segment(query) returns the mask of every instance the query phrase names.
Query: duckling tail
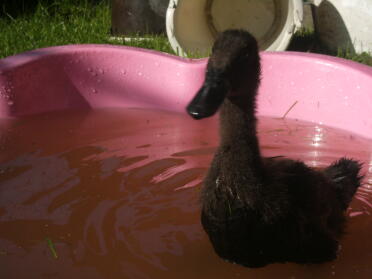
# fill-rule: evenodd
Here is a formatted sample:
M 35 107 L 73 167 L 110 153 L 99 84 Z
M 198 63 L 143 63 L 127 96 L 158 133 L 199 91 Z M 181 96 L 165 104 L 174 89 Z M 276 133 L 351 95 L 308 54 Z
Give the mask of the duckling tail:
M 363 177 L 360 173 L 361 168 L 362 164 L 355 160 L 345 158 L 341 158 L 341 159 L 335 162 L 327 168 L 326 167 L 325 172 L 326 176 L 330 178 L 334 183 L 336 191 L 339 193 L 339 198 L 344 210 L 346 210 L 350 203 L 356 191 L 360 185 Z

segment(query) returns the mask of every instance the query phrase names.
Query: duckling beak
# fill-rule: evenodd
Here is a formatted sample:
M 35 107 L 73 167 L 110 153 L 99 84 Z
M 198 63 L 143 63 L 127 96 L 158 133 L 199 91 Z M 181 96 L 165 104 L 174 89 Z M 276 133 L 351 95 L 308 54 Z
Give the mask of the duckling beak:
M 206 81 L 189 104 L 186 109 L 189 115 L 194 118 L 198 120 L 204 118 L 214 115 L 223 102 L 229 90 L 226 82 L 221 81 L 219 82 L 213 81 L 215 82 L 208 82 Z

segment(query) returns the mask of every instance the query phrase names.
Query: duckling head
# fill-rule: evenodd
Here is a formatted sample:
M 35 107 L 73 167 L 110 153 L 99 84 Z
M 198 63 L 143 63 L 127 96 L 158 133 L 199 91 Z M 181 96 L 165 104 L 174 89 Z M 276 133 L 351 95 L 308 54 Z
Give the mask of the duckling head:
M 202 119 L 214 115 L 227 97 L 233 103 L 246 110 L 252 108 L 254 109 L 256 93 L 260 80 L 260 63 L 257 40 L 248 32 L 243 30 L 226 30 L 219 35 L 213 46 L 211 55 L 208 61 L 204 83 L 195 96 L 186 108 L 187 112 L 195 119 Z

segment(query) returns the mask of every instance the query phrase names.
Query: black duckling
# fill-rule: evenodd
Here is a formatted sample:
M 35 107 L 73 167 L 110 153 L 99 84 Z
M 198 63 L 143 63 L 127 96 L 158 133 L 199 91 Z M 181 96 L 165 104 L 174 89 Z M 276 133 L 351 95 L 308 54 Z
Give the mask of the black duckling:
M 259 267 L 276 262 L 319 263 L 336 259 L 339 245 L 338 241 L 344 230 L 345 224 L 345 212 L 360 183 L 362 177 L 359 173 L 362 165 L 354 160 L 342 158 L 323 170 L 315 170 L 306 166 L 303 162 L 282 158 L 261 158 L 256 131 L 255 107 L 257 91 L 260 81 L 260 62 L 257 43 L 254 37 L 244 30 L 229 30 L 220 34 L 215 43 L 208 64 L 204 84 L 186 109 L 192 117 L 199 119 L 213 115 L 220 106 L 220 145 L 217 150 L 203 185 L 201 197 L 202 207 L 201 222 L 217 254 L 224 259 L 249 267 Z

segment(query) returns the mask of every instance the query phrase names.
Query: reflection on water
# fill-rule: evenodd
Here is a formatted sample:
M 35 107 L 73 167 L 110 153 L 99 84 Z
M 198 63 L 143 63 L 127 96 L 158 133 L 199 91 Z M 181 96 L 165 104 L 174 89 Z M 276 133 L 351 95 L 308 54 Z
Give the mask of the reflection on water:
M 103 110 L 91 112 L 56 113 L 19 120 L 0 120 L 0 267 L 2 278 L 233 278 L 276 278 L 279 272 L 283 278 L 372 278 L 372 238 L 372 220 L 370 215 L 372 206 L 372 146 L 370 141 L 348 133 L 323 126 L 298 121 L 261 118 L 259 128 L 260 142 L 265 156 L 283 155 L 302 160 L 315 167 L 323 167 L 339 157 L 346 155 L 364 161 L 364 171 L 367 175 L 348 211 L 349 221 L 339 257 L 335 262 L 319 265 L 276 264 L 260 269 L 249 269 L 224 262 L 216 256 L 199 222 L 199 193 L 201 182 L 218 142 L 216 119 L 195 121 L 184 115 L 144 110 Z M 46 239 L 51 239 L 58 257 L 54 257 Z

